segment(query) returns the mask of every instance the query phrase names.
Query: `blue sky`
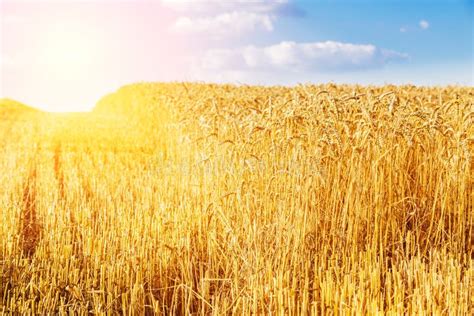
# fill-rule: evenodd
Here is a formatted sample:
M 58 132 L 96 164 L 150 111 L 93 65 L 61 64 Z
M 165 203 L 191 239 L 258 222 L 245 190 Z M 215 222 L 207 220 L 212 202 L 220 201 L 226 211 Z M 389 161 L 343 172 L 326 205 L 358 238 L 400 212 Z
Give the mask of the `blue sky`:
M 333 41 L 357 44 L 368 44 L 402 53 L 408 56 L 402 60 L 388 61 L 379 67 L 368 69 L 339 69 L 332 71 L 300 73 L 296 75 L 290 72 L 286 75 L 291 78 L 288 82 L 294 82 L 294 77 L 300 78 L 302 82 L 326 81 L 381 84 L 386 83 L 411 83 L 421 85 L 454 84 L 473 85 L 473 40 L 473 15 L 474 1 L 449 0 L 445 1 L 402 0 L 396 1 L 359 1 L 316 0 L 314 1 L 290 1 L 287 5 L 287 10 L 281 10 L 272 31 L 264 34 L 255 34 L 251 39 L 244 37 L 227 44 L 235 47 L 248 44 L 269 45 L 283 41 L 306 42 L 316 42 Z M 275 82 L 281 81 L 275 78 Z
M 372 43 L 395 50 L 408 53 L 412 58 L 414 62 L 423 61 L 428 62 L 467 61 L 472 60 L 473 28 L 472 2 L 464 1 L 359 1 L 297 1 L 296 3 L 305 13 L 300 19 L 294 18 L 285 18 L 278 27 L 280 38 L 291 38 L 298 41 L 323 41 L 328 39 L 354 43 Z M 423 29 L 418 25 L 421 20 L 427 20 L 429 25 L 427 29 Z
M 0 97 L 9 97 L 52 111 L 74 111 L 91 109 L 102 96 L 125 84 L 146 81 L 195 81 L 274 85 L 293 85 L 301 83 L 405 84 L 428 85 L 456 84 L 473 86 L 473 20 L 474 2 L 470 0 L 432 1 L 421 0 L 363 1 L 317 0 L 311 1 L 283 0 L 21 0 L 0 0 Z

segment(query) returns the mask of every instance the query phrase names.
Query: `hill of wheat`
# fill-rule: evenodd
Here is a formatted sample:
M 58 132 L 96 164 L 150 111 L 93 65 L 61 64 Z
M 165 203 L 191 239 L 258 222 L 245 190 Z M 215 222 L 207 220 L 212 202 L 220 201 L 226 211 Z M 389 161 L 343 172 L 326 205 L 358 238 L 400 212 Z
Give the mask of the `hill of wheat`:
M 369 87 L 337 85 L 266 87 L 194 84 L 144 84 L 129 85 L 103 98 L 91 114 L 53 114 L 23 110 L 4 110 L 0 116 L 0 313 L 7 313 L 190 314 L 222 315 L 275 314 L 279 315 L 358 314 L 474 314 L 474 171 L 474 88 L 453 87 L 425 88 L 410 86 Z

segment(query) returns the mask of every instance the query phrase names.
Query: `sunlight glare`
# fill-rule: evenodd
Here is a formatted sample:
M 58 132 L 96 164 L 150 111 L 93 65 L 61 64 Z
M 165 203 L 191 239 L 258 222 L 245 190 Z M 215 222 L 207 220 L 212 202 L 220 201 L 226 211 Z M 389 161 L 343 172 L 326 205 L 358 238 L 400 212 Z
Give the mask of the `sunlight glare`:
M 100 65 L 101 55 L 103 48 L 99 37 L 92 30 L 78 24 L 61 22 L 63 23 L 52 24 L 42 37 L 38 57 L 38 62 L 41 68 L 47 70 L 49 78 L 54 78 L 56 82 L 60 82 L 61 84 L 56 91 L 58 99 L 66 100 L 72 95 L 71 91 L 78 88 L 78 83 L 94 80 L 95 74 Z M 55 106 L 42 105 L 42 108 L 47 111 L 85 111 L 90 110 L 93 104 L 66 104 L 60 109 Z

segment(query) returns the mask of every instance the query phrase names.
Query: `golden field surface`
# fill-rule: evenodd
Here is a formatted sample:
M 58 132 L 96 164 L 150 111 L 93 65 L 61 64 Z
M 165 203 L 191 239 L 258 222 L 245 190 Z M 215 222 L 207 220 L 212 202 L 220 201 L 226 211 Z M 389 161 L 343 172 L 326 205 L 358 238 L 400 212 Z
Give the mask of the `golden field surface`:
M 293 315 L 350 314 L 474 315 L 474 88 L 450 87 L 428 88 L 409 86 L 370 87 L 337 85 L 283 87 L 177 84 L 133 84 L 103 98 L 92 113 L 53 114 L 37 111 L 6 101 L 0 103 L 0 313 L 79 314 L 247 315 L 252 314 Z

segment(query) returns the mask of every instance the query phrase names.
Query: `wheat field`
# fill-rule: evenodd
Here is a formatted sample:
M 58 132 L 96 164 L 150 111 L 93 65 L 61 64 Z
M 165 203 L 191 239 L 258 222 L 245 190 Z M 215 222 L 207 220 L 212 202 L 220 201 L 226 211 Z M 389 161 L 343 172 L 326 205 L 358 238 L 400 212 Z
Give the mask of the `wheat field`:
M 0 105 L 0 313 L 65 314 L 262 315 L 383 314 L 440 315 L 474 315 L 474 88 L 397 86 L 301 85 L 294 87 L 268 87 L 178 83 L 162 84 L 142 83 L 124 87 L 102 99 L 91 113 L 51 114 L 16 105 Z

